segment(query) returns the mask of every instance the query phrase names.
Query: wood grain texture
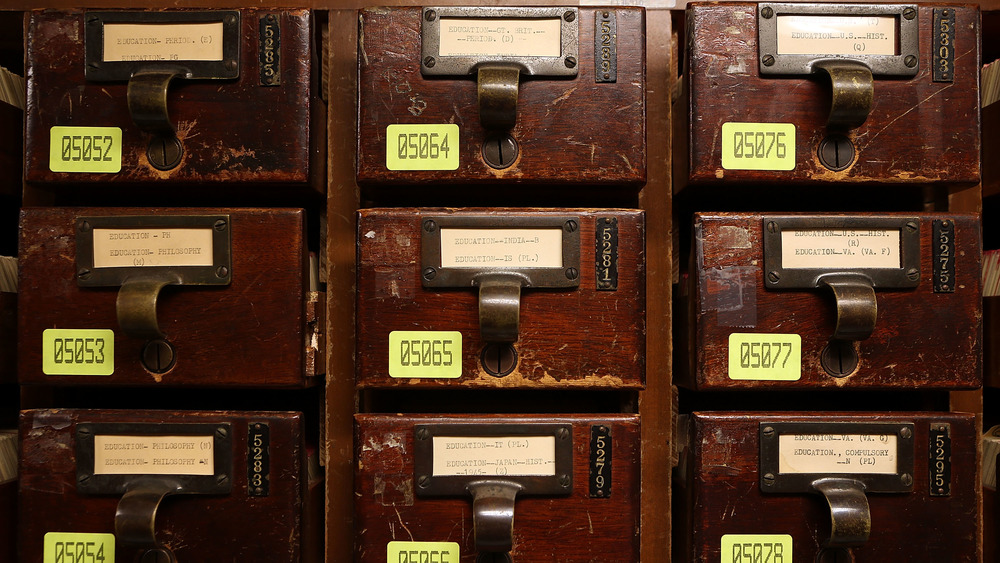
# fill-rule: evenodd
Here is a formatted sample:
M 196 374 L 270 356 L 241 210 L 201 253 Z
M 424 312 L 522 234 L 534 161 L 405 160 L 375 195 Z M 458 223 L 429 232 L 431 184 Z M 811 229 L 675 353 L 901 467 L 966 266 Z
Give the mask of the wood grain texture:
M 160 171 L 150 165 L 145 154 L 151 137 L 134 126 L 126 103 L 126 82 L 88 82 L 85 76 L 84 11 L 31 11 L 27 22 L 28 100 L 25 153 L 26 180 L 56 190 L 89 185 L 91 189 L 119 189 L 163 182 L 197 195 L 245 193 L 263 189 L 277 197 L 314 195 L 324 192 L 324 167 L 312 165 L 311 154 L 323 150 L 325 110 L 317 96 L 318 58 L 314 51 L 312 16 L 308 10 L 287 10 L 280 13 L 281 38 L 280 43 L 281 86 L 271 87 L 260 86 L 258 21 L 269 11 L 251 8 L 241 10 L 240 78 L 231 80 L 174 80 L 168 93 L 169 114 L 185 150 L 181 163 L 170 171 Z M 80 174 L 54 173 L 49 170 L 49 129 L 54 126 L 113 126 L 122 128 L 122 171 L 116 174 Z
M 925 183 L 976 184 L 980 177 L 979 69 L 980 65 L 979 10 L 973 6 L 919 4 L 919 71 L 914 78 L 875 78 L 873 104 L 866 122 L 846 135 L 854 143 L 858 157 L 852 166 L 836 173 L 822 166 L 816 151 L 828 132 L 826 125 L 830 102 L 830 82 L 814 76 L 765 77 L 759 74 L 757 3 L 721 2 L 717 3 L 692 3 L 688 8 L 688 47 L 687 55 L 691 128 L 687 137 L 690 172 L 677 185 L 739 181 L 754 182 L 790 182 L 806 184 L 847 183 Z M 791 171 L 724 170 L 721 161 L 721 128 L 725 122 L 788 123 L 796 124 L 795 169 Z M 947 6 L 956 9 L 955 78 L 954 83 L 932 83 L 931 61 L 933 8 Z
M 643 8 L 613 8 L 617 18 L 617 50 L 618 78 L 616 83 L 594 83 L 594 17 L 599 8 L 579 9 L 579 75 L 574 78 L 521 78 L 517 102 L 517 123 L 511 133 L 519 145 L 519 156 L 512 166 L 499 171 L 486 164 L 480 152 L 487 133 L 480 123 L 476 77 L 423 77 L 420 70 L 421 48 L 421 7 L 391 9 L 371 8 L 360 12 L 359 52 L 358 181 L 363 184 L 400 185 L 472 182 L 493 185 L 517 183 L 543 184 L 572 183 L 575 192 L 581 184 L 617 185 L 615 189 L 636 192 L 646 180 L 645 77 L 645 14 Z M 391 171 L 386 168 L 386 127 L 397 123 L 436 124 L 455 123 L 460 126 L 459 169 L 452 171 Z M 531 196 L 535 188 L 509 193 L 509 197 Z
M 542 423 L 572 425 L 573 490 L 569 496 L 518 496 L 515 504 L 512 559 L 519 562 L 634 562 L 639 560 L 639 420 L 637 415 L 609 415 L 516 416 L 474 415 L 448 417 L 384 415 L 356 415 L 356 453 L 355 496 L 356 527 L 355 562 L 385 561 L 387 543 L 391 541 L 413 541 L 458 542 L 462 562 L 475 562 L 471 496 L 453 497 L 422 497 L 414 493 L 414 425 L 481 422 L 492 424 Z M 589 498 L 588 482 L 591 425 L 609 425 L 612 438 L 612 488 L 609 498 Z
M 43 535 L 48 532 L 115 533 L 115 514 L 120 495 L 87 495 L 77 492 L 76 426 L 81 423 L 232 423 L 232 488 L 230 494 L 216 495 L 179 494 L 165 498 L 156 514 L 156 539 L 173 551 L 179 561 L 222 561 L 233 560 L 262 563 L 299 563 L 301 556 L 301 537 L 303 525 L 303 501 L 306 489 L 305 456 L 301 415 L 297 413 L 216 411 L 212 412 L 68 410 L 24 411 L 21 420 L 22 459 L 19 495 L 19 563 L 42 563 Z M 247 491 L 248 424 L 252 422 L 266 422 L 270 428 L 270 495 L 251 497 Z M 132 561 L 137 554 L 118 541 L 116 547 L 116 561 Z
M 851 549 L 855 563 L 897 561 L 981 562 L 982 553 L 979 472 L 978 436 L 973 415 L 950 413 L 875 412 L 848 414 L 764 413 L 694 413 L 691 417 L 691 439 L 683 462 L 687 477 L 679 483 L 678 496 L 687 502 L 681 505 L 689 516 L 686 526 L 675 528 L 675 551 L 679 561 L 718 561 L 722 534 L 791 534 L 794 556 L 785 559 L 792 563 L 815 562 L 821 544 L 830 534 L 830 509 L 820 494 L 764 494 L 760 489 L 759 440 L 760 422 L 913 422 L 914 465 L 912 493 L 868 493 L 872 525 L 869 540 L 862 546 Z M 929 424 L 936 422 L 951 424 L 951 496 L 944 497 L 929 496 Z
M 696 214 L 694 224 L 696 259 L 690 277 L 689 313 L 692 319 L 686 376 L 680 382 L 694 389 L 796 389 L 819 388 L 884 389 L 896 388 L 953 389 L 973 389 L 982 385 L 981 244 L 978 214 L 866 214 L 862 217 L 919 217 L 920 240 L 920 283 L 913 289 L 876 288 L 877 313 L 874 334 L 856 344 L 860 364 L 852 374 L 839 378 L 828 375 L 820 363 L 820 354 L 833 334 L 837 315 L 831 292 L 824 289 L 766 289 L 764 281 L 764 257 L 762 236 L 766 215 L 736 213 Z M 733 333 L 800 334 L 802 350 L 801 380 L 793 381 L 733 381 L 728 374 L 729 335 Z M 945 218 L 955 221 L 955 271 L 957 288 L 954 293 L 934 293 L 932 279 L 932 220 Z
M 367 209 L 359 211 L 358 232 L 358 285 L 357 382 L 359 387 L 431 388 L 454 387 L 557 388 L 641 388 L 644 380 L 645 340 L 645 285 L 644 216 L 640 210 L 542 209 Z M 559 289 L 525 288 L 521 290 L 519 338 L 515 345 L 520 363 L 510 375 L 494 377 L 484 370 L 479 359 L 485 343 L 480 335 L 478 288 L 423 288 L 421 274 L 422 217 L 448 215 L 465 217 L 570 216 L 579 217 L 580 249 L 580 287 Z M 458 379 L 392 379 L 388 374 L 389 332 L 396 330 L 460 331 L 462 335 L 462 377 Z M 618 290 L 596 290 L 595 247 L 595 221 L 600 217 L 618 218 Z
M 66 385 L 187 386 L 302 387 L 315 381 L 306 377 L 306 350 L 312 343 L 306 314 L 308 269 L 305 236 L 305 212 L 295 209 L 117 208 L 27 208 L 22 211 L 21 227 L 19 315 L 19 379 L 22 384 Z M 231 223 L 232 277 L 229 286 L 167 286 L 158 298 L 158 323 L 176 349 L 176 365 L 165 374 L 155 375 L 145 370 L 139 360 L 146 339 L 127 335 L 119 329 L 116 312 L 117 287 L 88 288 L 77 286 L 75 219 L 80 216 L 127 215 L 201 215 L 226 212 Z M 42 374 L 42 332 L 50 328 L 98 328 L 115 330 L 115 372 L 108 377 L 49 376 Z

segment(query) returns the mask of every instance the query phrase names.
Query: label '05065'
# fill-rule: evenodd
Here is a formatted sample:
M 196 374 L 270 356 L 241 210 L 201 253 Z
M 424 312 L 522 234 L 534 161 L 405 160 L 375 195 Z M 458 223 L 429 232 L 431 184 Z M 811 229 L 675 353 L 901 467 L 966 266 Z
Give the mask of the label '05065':
M 462 373 L 462 333 L 457 331 L 392 331 L 389 335 L 389 375 L 393 378 L 460 378 Z
M 386 135 L 386 168 L 393 171 L 411 171 L 456 170 L 459 165 L 459 127 L 455 124 L 395 124 L 387 126 Z

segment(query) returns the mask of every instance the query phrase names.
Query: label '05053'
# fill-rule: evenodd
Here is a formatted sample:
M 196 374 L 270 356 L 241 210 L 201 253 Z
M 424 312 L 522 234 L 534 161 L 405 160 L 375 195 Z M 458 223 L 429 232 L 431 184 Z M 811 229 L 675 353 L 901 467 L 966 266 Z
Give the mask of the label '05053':
M 114 334 L 112 330 L 104 329 L 45 329 L 42 335 L 42 370 L 45 375 L 76 375 L 109 376 L 114 373 Z

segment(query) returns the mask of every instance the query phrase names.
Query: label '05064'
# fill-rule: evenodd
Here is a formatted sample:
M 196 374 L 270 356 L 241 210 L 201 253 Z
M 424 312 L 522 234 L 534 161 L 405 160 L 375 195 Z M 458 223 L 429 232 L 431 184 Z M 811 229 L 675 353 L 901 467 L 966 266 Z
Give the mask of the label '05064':
M 455 124 L 396 124 L 387 126 L 386 135 L 386 168 L 393 171 L 411 171 L 456 170 L 459 165 L 459 127 Z

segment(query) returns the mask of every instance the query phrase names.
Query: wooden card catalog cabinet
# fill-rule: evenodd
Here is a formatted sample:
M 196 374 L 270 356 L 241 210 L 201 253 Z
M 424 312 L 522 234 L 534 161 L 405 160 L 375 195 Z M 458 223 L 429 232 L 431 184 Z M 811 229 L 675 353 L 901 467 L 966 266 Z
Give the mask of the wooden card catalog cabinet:
M 873 214 L 851 215 L 705 213 L 695 214 L 693 264 L 687 289 L 688 357 L 677 383 L 696 389 L 792 389 L 823 388 L 908 389 L 971 389 L 982 385 L 981 261 L 980 216 L 972 214 Z
M 616 209 L 475 209 L 388 208 L 360 210 L 358 225 L 358 278 L 357 383 L 361 388 L 428 388 L 461 387 L 638 389 L 644 384 L 645 301 L 644 214 L 640 211 Z
M 301 414 L 264 412 L 192 412 L 77 410 L 35 410 L 21 413 L 22 458 L 20 480 L 19 559 L 23 563 L 62 561 L 141 561 L 172 562 L 237 560 L 300 563 L 303 551 L 302 534 L 305 524 L 306 459 Z
M 676 187 L 737 182 L 925 184 L 935 182 L 974 186 L 980 179 L 979 67 L 980 63 L 979 9 L 976 5 L 699 2 L 687 6 L 686 94 L 678 103 L 674 116 L 691 126 L 679 139 L 681 151 L 675 158 Z
M 355 545 L 355 562 L 378 562 L 389 561 L 439 561 L 449 563 L 464 561 L 593 561 L 631 563 L 639 560 L 639 421 L 637 415 L 507 416 L 503 415 L 426 416 L 358 414 L 355 418 L 355 530 L 360 530 Z
M 674 553 L 679 560 L 736 562 L 759 561 L 799 562 L 978 561 L 982 556 L 978 440 L 974 414 L 935 412 L 911 413 L 715 413 L 697 412 L 681 420 L 681 435 L 687 435 L 676 475 Z
M 645 15 L 644 8 L 605 7 L 437 7 L 370 8 L 359 11 L 358 181 L 371 189 L 417 184 L 432 190 L 441 182 L 572 184 L 574 194 L 582 184 L 610 186 L 633 194 L 646 182 L 645 83 Z M 510 197 L 535 194 L 536 187 L 511 193 Z M 396 195 L 412 187 L 386 192 Z
M 301 387 L 314 384 L 316 375 L 323 373 L 323 323 L 324 293 L 309 291 L 309 262 L 303 209 L 117 208 L 25 208 L 21 217 L 19 320 L 19 379 L 22 384 L 59 385 Z
M 173 189 L 199 187 L 192 195 L 206 197 L 221 193 L 259 193 L 277 197 L 317 195 L 325 192 L 325 106 L 319 97 L 320 62 L 315 43 L 317 34 L 313 15 L 305 9 L 270 10 L 250 8 L 230 10 L 33 11 L 27 16 L 27 92 L 25 168 L 27 181 L 55 189 L 85 185 L 90 189 L 143 188 L 166 182 Z

